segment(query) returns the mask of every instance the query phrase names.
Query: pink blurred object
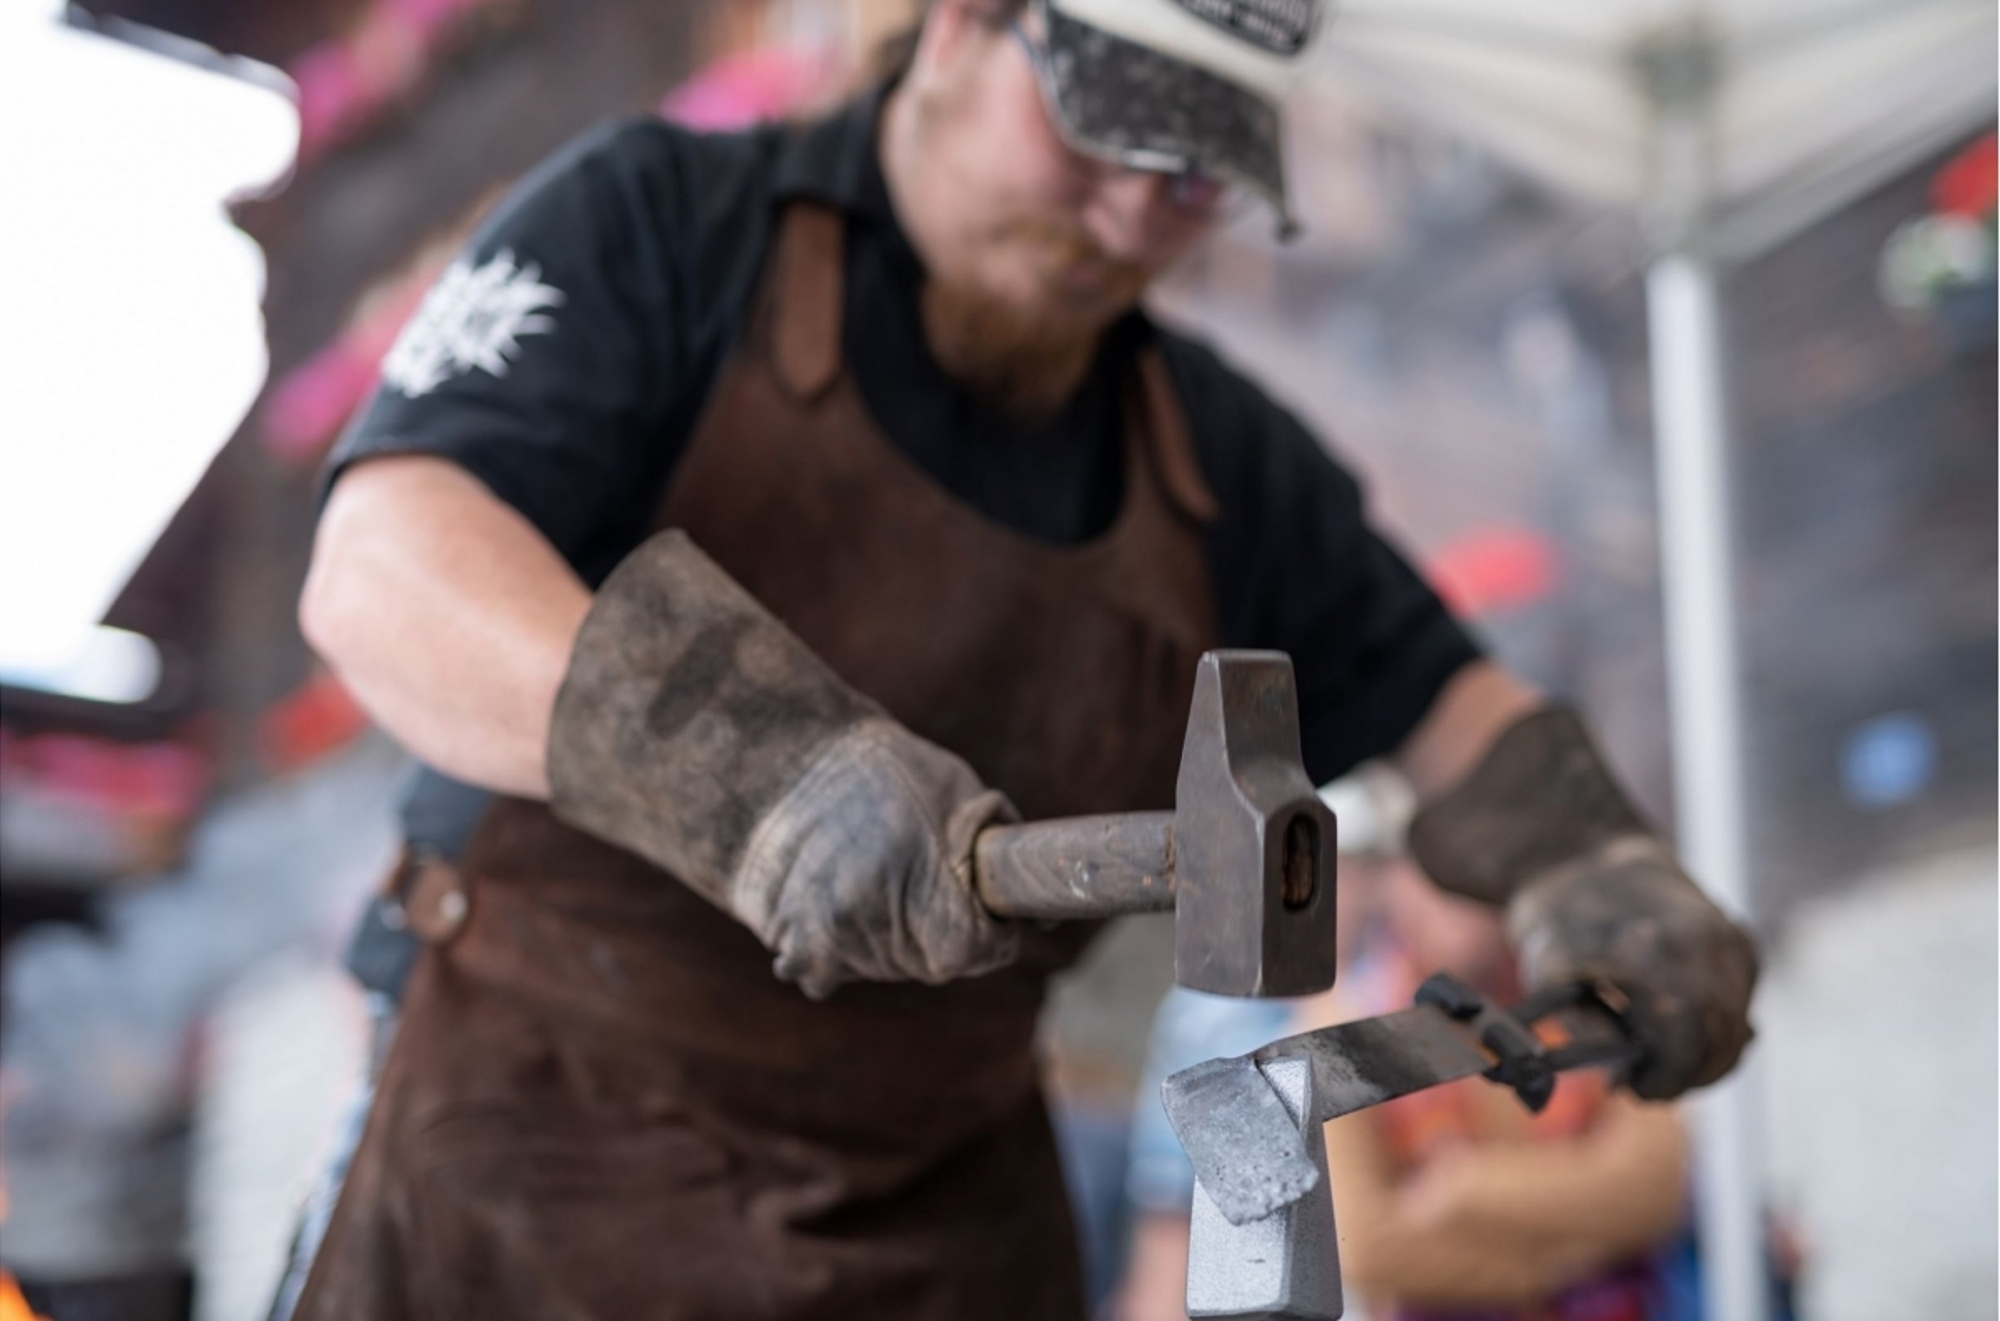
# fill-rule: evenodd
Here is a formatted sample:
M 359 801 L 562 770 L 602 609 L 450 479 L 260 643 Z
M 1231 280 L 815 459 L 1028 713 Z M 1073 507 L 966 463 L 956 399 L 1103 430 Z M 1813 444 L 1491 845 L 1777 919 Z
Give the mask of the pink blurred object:
M 1541 532 L 1522 526 L 1496 525 L 1475 529 L 1449 541 L 1428 559 L 1425 574 L 1452 611 L 1466 617 L 1485 616 L 1523 608 L 1546 598 L 1554 589 L 1561 574 L 1561 557 L 1557 548 Z
M 33 790 L 49 797 L 86 803 L 109 812 L 183 822 L 195 813 L 210 782 L 210 766 L 205 754 L 186 742 L 170 741 L 130 744 L 82 735 L 56 734 L 21 736 L 0 728 L 0 778 L 9 794 Z
M 379 357 L 362 354 L 348 337 L 341 338 L 286 375 L 275 388 L 264 411 L 262 436 L 268 448 L 277 456 L 292 463 L 307 463 L 322 453 L 373 388 L 378 374 Z
M 408 274 L 396 290 L 328 345 L 280 378 L 266 399 L 261 414 L 261 436 L 268 450 L 287 463 L 303 464 L 316 461 L 331 444 L 351 416 L 365 403 L 377 384 L 380 363 L 437 273 L 429 263 Z
M 298 90 L 301 135 L 299 155 L 301 162 L 317 155 L 326 145 L 345 136 L 359 119 L 368 99 L 359 68 L 344 43 L 332 42 L 313 47 L 293 61 L 289 73 Z
M 727 131 L 786 117 L 829 88 L 836 65 L 824 51 L 769 46 L 714 60 L 666 96 L 658 108 L 663 117 L 697 131 Z
M 286 70 L 298 87 L 301 130 L 299 158 L 302 163 L 360 131 L 389 102 L 412 88 L 425 74 L 462 16 L 495 0 L 375 0 L 350 33 L 313 46 L 292 61 Z

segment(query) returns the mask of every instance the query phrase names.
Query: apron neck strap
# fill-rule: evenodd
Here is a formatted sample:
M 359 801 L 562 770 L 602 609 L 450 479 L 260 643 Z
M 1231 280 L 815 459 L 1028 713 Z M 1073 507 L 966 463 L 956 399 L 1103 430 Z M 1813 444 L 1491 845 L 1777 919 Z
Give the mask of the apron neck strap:
M 1149 343 L 1137 354 L 1138 401 L 1143 412 L 1142 434 L 1147 457 L 1160 486 L 1177 511 L 1200 526 L 1217 520 L 1221 508 L 1201 472 L 1180 400 L 1158 346 Z
M 783 385 L 800 400 L 815 399 L 831 386 L 840 372 L 844 265 L 844 219 L 838 211 L 812 202 L 794 202 L 783 213 L 777 251 L 775 323 L 772 328 L 771 352 L 776 372 Z
M 783 211 L 777 243 L 771 347 L 773 366 L 783 387 L 799 401 L 814 401 L 831 387 L 841 370 L 845 220 L 840 212 L 817 202 L 794 201 Z M 1138 356 L 1137 371 L 1146 455 L 1162 488 L 1181 513 L 1201 525 L 1216 520 L 1220 508 L 1201 473 L 1178 397 L 1157 347 L 1147 346 Z

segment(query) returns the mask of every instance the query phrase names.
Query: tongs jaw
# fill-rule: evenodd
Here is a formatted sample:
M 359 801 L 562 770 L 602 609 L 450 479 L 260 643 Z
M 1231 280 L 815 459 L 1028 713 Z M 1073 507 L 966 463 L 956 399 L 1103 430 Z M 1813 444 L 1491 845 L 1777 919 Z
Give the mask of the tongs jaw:
M 1449 973 L 1435 973 L 1418 988 L 1414 1003 L 1438 1008 L 1456 1021 L 1478 1024 L 1478 1041 L 1496 1060 L 1481 1076 L 1512 1089 L 1530 1112 L 1539 1113 L 1552 1097 L 1557 1073 L 1567 1069 L 1596 1065 L 1624 1067 L 1636 1062 L 1641 1053 L 1627 1014 L 1625 997 L 1608 983 L 1580 981 L 1542 989 L 1505 1011 Z M 1554 1047 L 1544 1043 L 1534 1027 L 1561 1014 L 1570 1039 Z

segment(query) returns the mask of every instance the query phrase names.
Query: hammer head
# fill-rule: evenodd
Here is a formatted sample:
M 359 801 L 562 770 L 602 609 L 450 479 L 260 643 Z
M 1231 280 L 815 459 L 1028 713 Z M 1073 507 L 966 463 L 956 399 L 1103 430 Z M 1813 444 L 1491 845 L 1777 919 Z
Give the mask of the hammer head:
M 1334 982 L 1336 822 L 1302 766 L 1294 674 L 1289 657 L 1280 651 L 1209 651 L 1200 661 L 1177 787 L 1174 821 L 1177 982 L 1194 989 L 1235 996 L 1294 997 L 1323 991 Z

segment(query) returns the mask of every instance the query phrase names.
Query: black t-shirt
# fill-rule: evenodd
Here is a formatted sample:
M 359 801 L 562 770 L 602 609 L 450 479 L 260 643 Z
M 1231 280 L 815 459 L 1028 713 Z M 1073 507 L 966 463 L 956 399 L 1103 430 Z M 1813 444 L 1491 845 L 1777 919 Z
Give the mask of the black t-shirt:
M 1297 670 L 1305 765 L 1321 783 L 1398 744 L 1476 647 L 1423 581 L 1365 520 L 1360 487 L 1295 420 L 1203 347 L 1131 313 L 1111 330 L 1079 391 L 1054 418 L 1030 424 L 987 406 L 944 374 L 926 347 L 919 313 L 922 265 L 897 224 L 874 148 L 880 92 L 813 126 L 702 136 L 653 119 L 613 124 L 588 135 L 534 172 L 488 220 L 434 290 L 384 362 L 384 385 L 333 453 L 331 477 L 359 457 L 390 453 L 435 453 L 460 463 L 531 521 L 593 586 L 639 543 L 744 323 L 781 204 L 805 196 L 837 207 L 848 217 L 843 346 L 861 394 L 892 443 L 942 485 L 995 520 L 1050 543 L 1078 543 L 1110 526 L 1124 482 L 1120 380 L 1140 346 L 1157 343 L 1185 412 L 1198 463 L 1221 508 L 1205 543 L 1223 645 L 1287 650 Z M 449 850 L 460 844 L 480 799 L 424 776 L 406 814 L 412 833 Z

